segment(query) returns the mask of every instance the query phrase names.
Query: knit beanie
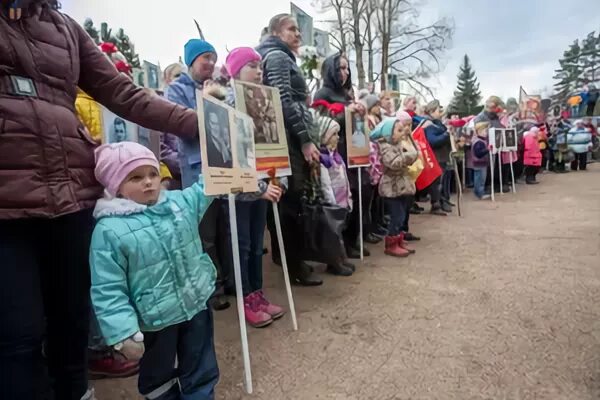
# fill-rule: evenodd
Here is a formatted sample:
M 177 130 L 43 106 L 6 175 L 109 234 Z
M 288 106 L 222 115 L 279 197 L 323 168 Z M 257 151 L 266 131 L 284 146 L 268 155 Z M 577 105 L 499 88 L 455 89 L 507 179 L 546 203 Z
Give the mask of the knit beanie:
M 412 122 L 412 117 L 406 111 L 400 110 L 396 112 L 396 119 L 401 122 L 408 122 L 408 121 Z
M 209 43 L 203 40 L 199 39 L 191 39 L 185 44 L 184 49 L 184 60 L 187 66 L 190 67 L 199 55 L 210 52 L 217 54 L 215 48 Z
M 361 101 L 365 106 L 368 112 L 369 111 L 380 102 L 379 97 L 375 95 L 370 94 L 361 99 Z
M 325 144 L 336 134 L 338 134 L 341 128 L 338 122 L 328 116 L 324 115 L 316 115 L 315 119 L 319 134 L 321 144 Z
M 128 175 L 130 173 L 138 167 L 147 165 L 154 167 L 159 171 L 159 163 L 152 151 L 140 144 L 133 142 L 119 142 L 121 143 L 105 144 L 100 146 L 94 151 L 96 164 L 94 173 L 96 178 L 105 188 L 110 195 L 116 197 L 119 188 Z
M 261 60 L 260 54 L 250 47 L 239 47 L 232 50 L 228 55 L 225 62 L 225 65 L 230 76 L 233 77 L 237 76 L 237 75 L 245 65 L 251 62 L 256 62 Z
M 370 140 L 375 141 L 382 139 L 388 140 L 392 135 L 395 124 L 398 120 L 394 118 L 386 118 L 373 129 L 370 134 Z

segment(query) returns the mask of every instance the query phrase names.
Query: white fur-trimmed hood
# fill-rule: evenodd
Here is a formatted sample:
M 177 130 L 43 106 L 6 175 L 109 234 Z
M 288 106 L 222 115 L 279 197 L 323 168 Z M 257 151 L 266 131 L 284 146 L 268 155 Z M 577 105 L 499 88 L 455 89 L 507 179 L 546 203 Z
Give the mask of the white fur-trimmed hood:
M 112 216 L 124 216 L 143 212 L 149 207 L 146 205 L 137 203 L 131 200 L 122 198 L 112 197 L 105 192 L 105 197 L 98 200 L 93 211 L 93 215 L 95 219 Z M 165 200 L 165 196 L 163 192 L 161 192 L 157 204 L 162 202 Z

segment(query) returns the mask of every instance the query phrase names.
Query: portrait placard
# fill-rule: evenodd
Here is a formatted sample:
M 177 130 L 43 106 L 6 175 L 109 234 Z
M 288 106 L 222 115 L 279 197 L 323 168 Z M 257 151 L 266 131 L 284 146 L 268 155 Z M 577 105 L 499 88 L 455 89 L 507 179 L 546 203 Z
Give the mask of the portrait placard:
M 275 168 L 278 177 L 291 175 L 291 170 L 288 147 L 279 92 L 276 88 L 245 82 L 233 81 L 236 109 L 242 113 L 248 115 L 252 123 L 255 147 L 256 169 L 260 178 L 266 178 L 268 169 Z
M 357 113 L 353 113 L 346 107 L 345 115 L 347 154 L 348 159 L 347 164 L 348 168 L 353 168 L 366 166 L 370 165 L 369 159 L 370 147 L 369 130 L 366 118 Z
M 503 142 L 502 151 L 506 152 L 513 151 L 517 151 L 518 147 L 517 142 L 517 133 L 516 129 L 512 128 L 508 129 L 504 129 L 503 132 Z
M 141 126 L 138 126 L 138 143 L 148 148 L 155 154 L 156 158 L 160 161 L 161 157 L 160 156 L 160 132 L 150 130 Z
M 489 146 L 490 145 L 492 149 L 491 150 L 493 154 L 495 154 L 499 152 L 502 148 L 503 138 L 503 129 L 497 128 L 490 128 L 488 131 Z
M 239 151 L 238 146 L 239 137 L 238 129 L 240 125 L 247 130 L 241 134 L 247 137 L 249 121 L 240 116 L 236 116 L 235 110 L 224 103 L 210 96 L 197 91 L 197 108 L 199 127 L 202 165 L 202 173 L 204 178 L 206 195 L 228 194 L 242 192 L 257 192 L 256 172 L 252 167 L 252 148 L 241 144 L 243 148 Z M 239 158 L 243 158 L 241 164 Z
M 254 138 L 253 123 L 252 119 L 247 115 L 239 111 L 234 110 L 233 115 L 235 127 L 235 132 L 237 132 L 234 155 L 239 171 L 243 189 L 244 192 L 258 191 L 256 165 L 256 155 Z
M 151 89 L 158 90 L 160 87 L 160 68 L 156 65 L 147 61 L 143 61 L 143 67 L 144 75 L 143 73 L 144 82 L 144 86 Z
M 120 117 L 103 107 L 102 110 L 102 130 L 103 132 L 102 143 L 117 143 L 127 141 L 138 142 L 138 126 L 135 124 Z

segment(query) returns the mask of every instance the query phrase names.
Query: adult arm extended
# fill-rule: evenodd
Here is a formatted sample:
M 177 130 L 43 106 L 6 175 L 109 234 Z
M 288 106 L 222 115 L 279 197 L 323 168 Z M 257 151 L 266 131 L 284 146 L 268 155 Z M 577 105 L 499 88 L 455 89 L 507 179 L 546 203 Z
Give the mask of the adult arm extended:
M 195 112 L 169 102 L 155 94 L 142 88 L 135 86 L 133 82 L 118 71 L 108 58 L 100 51 L 86 32 L 74 21 L 68 17 L 79 42 L 80 74 L 78 86 L 100 103 L 116 114 L 143 127 L 157 131 L 170 132 L 183 137 L 194 137 L 198 135 L 198 127 L 197 116 Z

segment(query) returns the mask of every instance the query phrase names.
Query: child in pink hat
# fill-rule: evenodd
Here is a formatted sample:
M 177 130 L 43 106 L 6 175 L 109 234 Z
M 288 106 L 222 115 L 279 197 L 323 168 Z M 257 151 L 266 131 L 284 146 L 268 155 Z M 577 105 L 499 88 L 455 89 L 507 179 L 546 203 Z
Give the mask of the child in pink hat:
M 282 194 L 281 188 L 263 180 L 258 180 L 259 192 L 254 194 L 244 194 L 236 196 L 236 209 L 239 244 L 245 319 L 249 325 L 258 328 L 269 326 L 274 320 L 281 318 L 285 314 L 285 310 L 281 307 L 268 301 L 263 290 L 263 281 L 262 264 L 264 232 L 266 224 L 266 218 L 269 202 L 278 202 Z M 263 138 L 266 143 L 270 143 L 273 137 L 285 133 L 277 131 L 277 125 L 272 101 L 264 89 L 256 86 L 248 85 L 243 90 L 246 101 L 246 113 L 253 119 L 256 137 Z M 225 64 L 230 76 L 237 82 L 248 82 L 258 85 L 262 85 L 262 77 L 261 56 L 253 49 L 249 47 L 239 47 L 232 50 L 227 57 Z M 231 106 L 235 105 L 232 95 L 228 100 Z
M 95 176 L 105 188 L 105 197 L 97 202 L 94 212 L 97 223 L 93 232 L 90 254 L 92 303 L 106 344 L 130 359 L 140 361 L 138 389 L 145 398 L 214 398 L 214 391 L 219 375 L 213 340 L 213 322 L 211 310 L 205 304 L 215 289 L 216 271 L 211 259 L 204 252 L 199 236 L 198 225 L 212 199 L 204 194 L 204 187 L 201 181 L 182 191 L 161 191 L 158 160 L 150 150 L 132 141 L 99 146 L 95 152 L 96 163 Z M 178 361 L 178 367 L 174 373 L 174 359 Z

